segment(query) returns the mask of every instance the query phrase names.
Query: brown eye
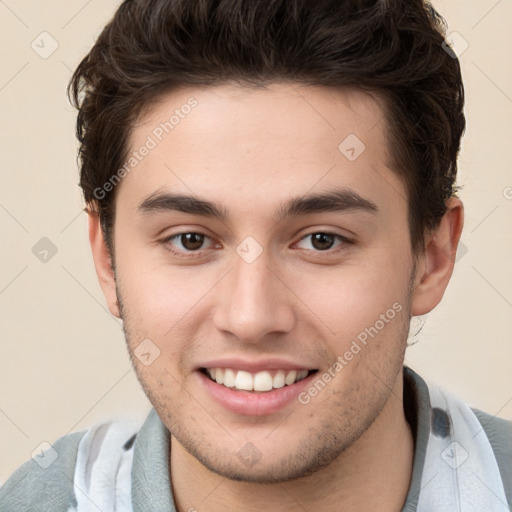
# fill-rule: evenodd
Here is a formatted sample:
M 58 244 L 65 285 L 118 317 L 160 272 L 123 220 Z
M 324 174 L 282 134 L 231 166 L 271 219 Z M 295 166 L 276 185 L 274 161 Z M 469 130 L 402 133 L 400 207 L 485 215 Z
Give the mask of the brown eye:
M 311 239 L 310 246 L 312 247 L 304 247 L 308 250 L 313 250 L 319 252 L 325 252 L 330 250 L 334 246 L 336 239 L 341 242 L 336 245 L 343 246 L 352 242 L 345 237 L 341 235 L 335 233 L 325 232 L 316 232 L 305 236 L 299 241 L 301 242 L 309 238 Z
M 184 233 L 179 235 L 180 241 L 185 249 L 193 251 L 199 249 L 202 245 L 204 241 L 204 235 L 199 233 Z
M 202 233 L 196 232 L 182 232 L 170 236 L 161 241 L 167 249 L 176 255 L 185 256 L 189 256 L 194 253 L 200 254 L 200 250 L 205 248 L 205 240 L 211 240 L 208 236 Z
M 322 250 L 326 250 L 331 248 L 335 238 L 333 235 L 325 233 L 316 233 L 312 235 L 312 245 L 317 249 Z

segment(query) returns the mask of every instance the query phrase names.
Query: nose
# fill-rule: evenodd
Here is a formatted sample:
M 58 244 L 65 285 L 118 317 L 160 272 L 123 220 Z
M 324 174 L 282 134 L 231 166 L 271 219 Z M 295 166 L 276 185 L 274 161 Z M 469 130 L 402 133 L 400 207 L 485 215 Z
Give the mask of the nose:
M 272 334 L 289 332 L 294 327 L 295 317 L 293 307 L 293 294 L 290 290 L 289 284 L 285 282 L 278 272 L 269 266 L 269 261 L 264 251 L 255 261 L 248 262 L 236 254 L 234 256 L 234 266 L 223 281 L 217 297 L 215 313 L 213 319 L 215 327 L 225 333 L 230 333 L 240 341 L 246 343 L 257 343 Z

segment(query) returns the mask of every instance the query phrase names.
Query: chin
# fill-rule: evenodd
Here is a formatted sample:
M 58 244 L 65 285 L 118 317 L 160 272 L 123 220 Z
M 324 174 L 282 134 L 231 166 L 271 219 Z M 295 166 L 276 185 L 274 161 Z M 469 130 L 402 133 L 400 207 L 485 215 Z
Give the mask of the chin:
M 190 439 L 176 439 L 190 455 L 211 472 L 228 479 L 241 482 L 267 484 L 288 482 L 308 476 L 333 463 L 351 442 L 346 439 L 340 439 L 334 435 L 327 441 L 325 436 L 315 436 L 316 440 L 307 435 L 305 441 L 297 440 L 295 444 L 286 445 L 282 442 L 275 446 L 267 446 L 260 450 L 250 442 L 245 443 L 238 451 L 233 452 L 231 446 L 223 449 L 218 445 L 214 449 L 211 445 L 207 447 L 199 445 Z M 258 446 L 263 446 L 258 441 Z

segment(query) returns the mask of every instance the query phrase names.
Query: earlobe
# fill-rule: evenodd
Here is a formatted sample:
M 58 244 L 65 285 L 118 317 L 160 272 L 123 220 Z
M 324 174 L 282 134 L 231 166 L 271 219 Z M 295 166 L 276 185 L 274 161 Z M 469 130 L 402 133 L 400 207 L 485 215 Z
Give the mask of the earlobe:
M 464 219 L 463 203 L 458 198 L 452 197 L 447 202 L 447 210 L 436 230 L 427 237 L 424 257 L 418 267 L 411 309 L 411 315 L 416 316 L 423 315 L 434 309 L 442 299 L 452 274 L 458 245 L 462 231 Z
M 116 317 L 121 318 L 117 298 L 115 276 L 112 266 L 111 256 L 108 250 L 103 234 L 98 214 L 92 211 L 88 211 L 89 231 L 89 238 L 95 267 L 99 282 L 106 299 L 109 310 Z

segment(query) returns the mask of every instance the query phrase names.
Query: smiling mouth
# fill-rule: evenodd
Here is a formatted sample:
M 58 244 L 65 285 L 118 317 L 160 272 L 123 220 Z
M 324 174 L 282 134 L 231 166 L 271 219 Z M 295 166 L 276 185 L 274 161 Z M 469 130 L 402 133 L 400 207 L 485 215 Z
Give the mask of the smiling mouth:
M 200 368 L 200 372 L 206 376 L 211 380 L 227 388 L 242 391 L 267 392 L 287 386 L 292 385 L 306 378 L 310 375 L 317 372 L 317 370 L 269 370 L 253 373 L 242 370 L 236 370 L 228 368 Z

